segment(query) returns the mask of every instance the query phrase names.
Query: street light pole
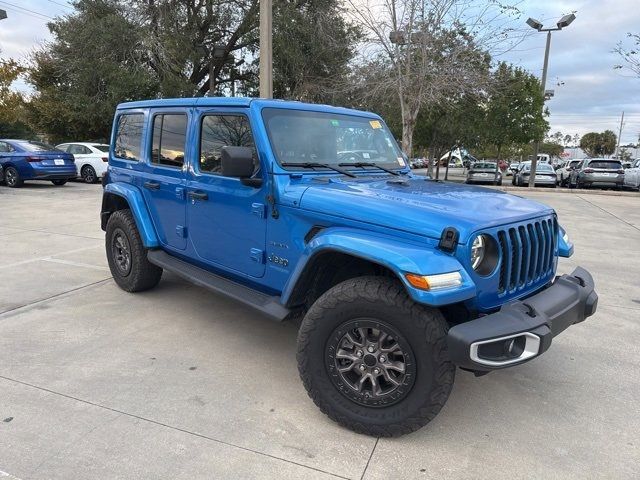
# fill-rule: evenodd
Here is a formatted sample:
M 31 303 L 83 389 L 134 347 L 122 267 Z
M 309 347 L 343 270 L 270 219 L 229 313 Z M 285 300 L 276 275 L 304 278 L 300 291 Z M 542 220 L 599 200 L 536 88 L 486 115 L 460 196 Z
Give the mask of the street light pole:
M 259 32 L 260 50 L 259 73 L 259 85 L 260 97 L 265 98 L 273 98 L 272 59 L 272 0 L 260 0 L 260 12 Z
M 537 20 L 529 18 L 526 23 L 539 32 L 547 32 L 546 44 L 541 83 L 541 92 L 543 100 L 541 109 L 541 113 L 544 114 L 544 104 L 546 97 L 546 82 L 547 76 L 549 55 L 551 42 L 551 31 L 559 31 L 573 22 L 576 18 L 574 14 L 569 14 L 563 16 L 557 23 L 557 27 L 547 28 L 543 28 L 543 24 Z M 536 141 L 534 145 L 534 152 L 531 164 L 528 188 L 533 188 L 535 185 L 535 179 L 537 164 L 537 159 L 539 152 L 540 142 Z

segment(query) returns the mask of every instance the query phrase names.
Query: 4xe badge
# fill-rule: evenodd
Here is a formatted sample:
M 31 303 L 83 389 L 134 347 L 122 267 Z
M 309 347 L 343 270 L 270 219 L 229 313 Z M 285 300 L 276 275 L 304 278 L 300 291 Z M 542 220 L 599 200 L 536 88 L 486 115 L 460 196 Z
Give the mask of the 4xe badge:
M 268 258 L 269 261 L 284 267 L 287 267 L 289 263 L 288 259 L 272 254 L 270 254 Z

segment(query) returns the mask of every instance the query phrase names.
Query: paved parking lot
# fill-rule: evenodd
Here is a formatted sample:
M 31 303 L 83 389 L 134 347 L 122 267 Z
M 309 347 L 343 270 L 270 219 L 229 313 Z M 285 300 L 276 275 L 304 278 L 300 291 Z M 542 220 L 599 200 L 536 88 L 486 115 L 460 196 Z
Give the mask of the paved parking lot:
M 573 478 L 632 479 L 640 476 L 640 197 L 517 192 L 554 206 L 576 245 L 574 258 L 561 260 L 561 274 L 580 264 L 592 270 L 601 301 L 597 315 L 559 336 L 545 356 L 526 365 L 480 377 L 459 371 L 450 400 L 435 421 L 416 433 L 397 439 L 376 439 L 351 433 L 333 423 L 312 404 L 299 380 L 295 360 L 296 329 L 293 324 L 272 322 L 229 300 L 166 275 L 158 288 L 142 294 L 129 295 L 116 288 L 107 269 L 98 217 L 102 188 L 74 183 L 58 189 L 48 183 L 12 190 L 0 186 L 0 479 L 83 479 L 310 478 L 556 479 Z

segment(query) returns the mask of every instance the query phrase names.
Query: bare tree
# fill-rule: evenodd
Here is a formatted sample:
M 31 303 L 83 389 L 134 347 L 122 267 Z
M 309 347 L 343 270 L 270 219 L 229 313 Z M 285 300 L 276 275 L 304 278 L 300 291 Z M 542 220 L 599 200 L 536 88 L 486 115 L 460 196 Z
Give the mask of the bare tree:
M 633 46 L 629 48 L 624 47 L 623 43 L 619 42 L 613 51 L 618 54 L 624 62 L 623 64 L 619 64 L 614 66 L 615 69 L 628 69 L 636 76 L 640 78 L 640 34 L 627 33 L 627 37 L 633 42 Z
M 402 148 L 407 155 L 412 155 L 413 135 L 419 111 L 426 105 L 436 106 L 472 91 L 480 91 L 488 86 L 487 66 L 492 55 L 499 55 L 510 49 L 524 38 L 526 31 L 522 28 L 516 29 L 512 27 L 514 21 L 519 15 L 517 8 L 492 1 L 466 0 L 346 0 L 354 22 L 360 26 L 367 36 L 361 52 L 361 60 L 364 65 L 375 65 L 378 72 L 387 72 L 378 77 L 364 90 L 370 95 L 397 95 L 402 121 Z M 390 65 L 387 69 L 378 68 L 382 64 Z

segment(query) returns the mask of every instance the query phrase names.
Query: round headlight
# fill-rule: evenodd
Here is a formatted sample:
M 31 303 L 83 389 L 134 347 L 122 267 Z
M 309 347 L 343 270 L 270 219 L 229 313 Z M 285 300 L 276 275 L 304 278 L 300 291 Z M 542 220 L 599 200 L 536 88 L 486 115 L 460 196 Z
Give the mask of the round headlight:
M 484 258 L 486 247 L 486 241 L 483 235 L 478 235 L 474 239 L 471 250 L 471 264 L 473 269 L 476 271 L 481 264 Z
M 490 275 L 495 269 L 498 263 L 499 256 L 497 243 L 491 235 L 485 234 L 480 234 L 474 238 L 471 248 L 470 259 L 471 265 L 475 272 L 482 276 Z

